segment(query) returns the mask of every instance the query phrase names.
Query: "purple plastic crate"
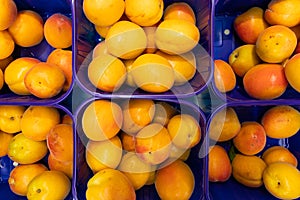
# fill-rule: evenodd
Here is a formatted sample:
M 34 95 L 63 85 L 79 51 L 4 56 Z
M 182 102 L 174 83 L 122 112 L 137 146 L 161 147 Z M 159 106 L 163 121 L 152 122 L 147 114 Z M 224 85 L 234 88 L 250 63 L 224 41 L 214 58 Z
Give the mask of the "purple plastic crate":
M 233 22 L 236 17 L 250 8 L 256 6 L 266 9 L 268 4 L 271 0 L 254 0 L 246 1 L 230 0 L 226 1 L 218 0 L 215 3 L 214 28 L 214 40 L 213 44 L 214 48 L 214 59 L 221 59 L 227 61 L 230 54 L 235 48 L 244 44 L 237 36 L 233 28 Z M 237 76 L 237 83 L 235 89 L 225 94 L 219 92 L 213 83 L 213 88 L 216 94 L 221 98 L 226 101 L 247 100 L 253 100 L 254 98 L 250 97 L 246 92 L 243 87 L 242 78 Z M 279 101 L 290 99 L 300 99 L 300 94 L 289 85 L 284 94 L 275 99 Z
M 7 156 L 3 156 L 5 157 L 0 157 L 0 189 L 1 199 L 12 200 L 25 200 L 28 198 L 21 196 L 17 195 L 12 192 L 9 187 L 8 180 L 11 170 L 13 170 L 14 166 L 13 165 L 13 161 Z M 66 114 L 70 116 L 73 121 L 74 121 L 72 113 L 66 107 L 59 104 L 55 104 L 57 105 L 50 105 L 53 107 L 57 108 L 61 115 L 62 116 Z M 70 192 L 66 198 L 65 200 L 72 200 L 73 198 L 73 194 L 74 188 L 72 185 L 71 188 Z M 46 167 L 47 165 L 47 155 L 46 154 L 45 158 L 38 162 L 45 164 Z M 73 122 L 73 126 L 74 134 L 75 136 L 75 126 Z M 30 104 L 24 104 L 27 107 L 32 105 Z M 47 105 L 41 105 L 44 106 L 49 106 Z M 74 171 L 73 174 L 75 174 Z
M 173 99 L 169 100 L 163 99 L 152 99 L 155 101 L 161 101 L 166 102 L 175 107 L 179 112 L 183 113 L 190 114 L 196 118 L 199 123 L 201 128 L 202 134 L 201 140 L 198 145 L 192 148 L 188 160 L 184 162 L 186 162 L 192 170 L 195 178 L 195 188 L 190 200 L 208 199 L 208 177 L 206 172 L 207 164 L 207 142 L 205 142 L 207 138 L 205 133 L 206 119 L 204 114 L 199 107 L 185 100 L 177 100 Z M 85 109 L 89 104 L 98 99 L 104 99 L 112 101 L 117 103 L 125 100 L 118 98 L 119 99 L 103 98 L 90 98 L 84 102 L 80 105 L 75 113 L 74 118 L 76 126 L 76 133 L 75 153 L 76 157 L 75 159 L 76 173 L 73 179 L 74 193 L 74 198 L 80 200 L 86 199 L 85 193 L 87 188 L 87 182 L 93 175 L 85 160 L 85 148 L 84 144 L 88 141 L 88 138 L 84 135 L 81 124 L 81 120 Z M 147 185 L 136 191 L 136 195 L 138 200 L 159 200 L 159 197 L 155 189 L 154 184 L 150 185 Z
M 72 16 L 72 4 L 71 0 L 56 0 L 52 1 L 42 0 L 15 0 L 16 5 L 18 10 L 23 10 L 27 9 L 32 10 L 40 14 L 44 22 L 47 18 L 53 14 L 58 12 L 63 14 L 71 18 Z M 0 103 L 8 104 L 12 104 L 25 105 L 29 103 L 33 105 L 44 104 L 53 104 L 58 103 L 64 100 L 72 91 L 73 83 L 68 91 L 60 93 L 54 97 L 45 99 L 38 98 L 32 95 L 18 95 L 9 90 L 8 86 L 4 85 L 0 92 Z M 14 59 L 21 57 L 33 57 L 45 62 L 47 58 L 54 48 L 47 43 L 44 38 L 41 43 L 35 46 L 26 48 L 22 47 L 16 45 L 15 49 L 12 55 Z M 68 49 L 71 50 L 71 47 Z
M 238 182 L 231 176 L 227 181 L 222 183 L 220 182 L 209 182 L 210 200 L 229 199 L 235 200 L 242 199 L 256 199 L 254 200 L 263 199 L 274 200 L 278 199 L 273 196 L 266 190 L 264 186 L 257 188 L 253 188 L 247 187 L 243 185 Z M 267 110 L 275 106 L 280 105 L 289 105 L 296 109 L 300 111 L 300 101 L 281 101 L 277 102 L 273 101 L 258 101 L 251 103 L 239 101 L 226 103 L 220 106 L 214 110 L 208 118 L 206 131 L 208 135 L 208 132 L 211 120 L 216 113 L 221 110 L 227 107 L 232 107 L 236 112 L 241 123 L 245 121 L 256 121 L 260 123 L 263 115 Z M 261 155 L 267 148 L 271 146 L 278 145 L 283 146 L 287 148 L 296 156 L 298 161 L 300 160 L 300 148 L 299 144 L 300 138 L 300 130 L 295 135 L 289 138 L 280 139 L 276 139 L 267 137 L 266 147 L 259 153 L 256 155 Z M 224 142 L 216 142 L 225 148 L 229 152 L 232 147 L 232 141 L 228 141 Z M 210 140 L 210 145 L 215 144 L 215 141 Z M 298 169 L 300 170 L 300 165 L 298 165 Z
M 197 21 L 197 26 L 200 31 L 200 41 L 198 47 L 196 47 L 194 52 L 197 60 L 197 71 L 193 79 L 188 82 L 190 83 L 180 86 L 174 86 L 168 91 L 161 93 L 154 93 L 146 92 L 138 88 L 131 88 L 124 83 L 122 87 L 117 91 L 112 93 L 110 92 L 105 92 L 96 88 L 88 79 L 87 72 L 88 65 L 91 61 L 93 48 L 101 41 L 104 40 L 96 32 L 93 24 L 88 21 L 83 12 L 82 7 L 82 0 L 74 2 L 74 27 L 75 31 L 74 33 L 75 37 L 74 42 L 74 66 L 75 77 L 79 86 L 88 93 L 96 97 L 109 98 L 115 96 L 129 98 L 133 97 L 142 98 L 163 98 L 186 97 L 198 94 L 206 88 L 212 77 L 212 63 L 211 59 L 212 55 L 212 29 L 213 3 L 209 0 L 184 0 L 183 2 L 187 2 L 193 9 L 195 13 Z M 177 0 L 164 0 L 165 7 L 174 2 L 182 2 Z

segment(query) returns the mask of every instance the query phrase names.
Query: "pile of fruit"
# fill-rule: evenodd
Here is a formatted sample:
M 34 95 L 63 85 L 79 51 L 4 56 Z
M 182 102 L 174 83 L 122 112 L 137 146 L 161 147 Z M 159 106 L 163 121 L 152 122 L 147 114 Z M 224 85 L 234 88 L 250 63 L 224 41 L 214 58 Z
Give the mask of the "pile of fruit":
M 113 197 L 117 199 L 135 199 L 136 195 L 135 191 L 140 189 L 144 186 L 154 184 L 158 195 L 163 199 L 189 199 L 194 191 L 195 180 L 193 172 L 185 162 L 188 159 L 191 149 L 197 145 L 200 141 L 202 134 L 198 119 L 190 114 L 179 112 L 174 105 L 164 101 L 156 101 L 149 99 L 135 99 L 123 100 L 119 102 L 103 99 L 98 99 L 89 103 L 83 109 L 83 113 L 77 121 L 81 124 L 82 137 L 87 138 L 82 141 L 87 141 L 85 152 L 85 159 L 93 174 L 87 183 L 86 199 L 92 199 L 99 196 L 105 199 L 109 199 Z
M 70 18 L 60 13 L 55 13 L 49 16 L 44 20 L 40 14 L 32 10 L 19 10 L 13 0 L 1 0 L 0 29 L 0 90 L 6 85 L 10 91 L 18 95 L 33 95 L 39 98 L 50 98 L 56 96 L 62 91 L 66 92 L 70 88 L 72 81 L 72 51 L 68 49 L 72 46 L 72 23 Z M 38 45 L 44 40 L 53 50 L 45 61 L 35 57 L 19 57 L 16 49 L 33 47 Z M 39 55 L 40 51 L 35 53 Z
M 288 105 L 278 105 L 268 108 L 258 120 L 251 120 L 240 122 L 240 117 L 235 110 L 235 107 L 226 107 L 219 111 L 212 117 L 208 132 L 210 139 L 214 141 L 214 145 L 210 146 L 209 153 L 209 167 L 208 169 L 210 182 L 225 182 L 231 177 L 245 186 L 255 188 L 263 186 L 274 196 L 280 199 L 295 199 L 300 197 L 300 172 L 298 168 L 298 162 L 297 158 L 287 147 L 274 145 L 267 145 L 268 139 L 284 139 L 289 138 L 299 133 L 300 127 L 300 111 L 293 107 Z M 231 150 L 227 149 L 221 144 L 227 142 L 231 142 Z
M 9 176 L 8 183 L 12 192 L 20 196 L 25 196 L 29 199 L 64 199 L 69 193 L 71 189 L 71 181 L 73 174 L 73 125 L 72 117 L 63 112 L 59 109 L 55 107 L 45 106 L 28 106 L 0 105 L 0 157 L 7 156 L 14 162 L 14 167 Z
M 252 7 L 239 15 L 234 19 L 233 24 L 234 34 L 242 41 L 242 45 L 235 48 L 230 54 L 227 60 L 223 60 L 219 59 L 215 60 L 214 82 L 216 87 L 220 92 L 225 93 L 234 90 L 237 84 L 237 79 L 241 79 L 241 86 L 249 96 L 256 99 L 267 100 L 279 98 L 284 94 L 289 86 L 297 92 L 300 92 L 300 79 L 298 78 L 299 70 L 299 44 L 300 16 L 299 1 L 293 0 L 281 1 L 283 0 L 273 0 L 269 2 L 267 9 L 263 9 L 259 7 Z
M 155 93 L 162 93 L 172 89 L 172 87 L 188 83 L 195 75 L 197 68 L 196 58 L 193 51 L 200 39 L 200 32 L 196 24 L 196 20 L 194 10 L 186 2 L 178 2 L 170 4 L 166 7 L 163 0 L 148 0 L 144 1 L 134 0 L 111 0 L 107 1 L 83 0 L 83 11 L 87 19 L 95 26 L 95 30 L 99 33 L 103 40 L 93 48 L 92 59 L 87 68 L 87 75 L 90 82 L 98 89 L 102 91 L 109 92 L 117 91 L 123 86 L 129 86 L 140 89 L 146 92 Z

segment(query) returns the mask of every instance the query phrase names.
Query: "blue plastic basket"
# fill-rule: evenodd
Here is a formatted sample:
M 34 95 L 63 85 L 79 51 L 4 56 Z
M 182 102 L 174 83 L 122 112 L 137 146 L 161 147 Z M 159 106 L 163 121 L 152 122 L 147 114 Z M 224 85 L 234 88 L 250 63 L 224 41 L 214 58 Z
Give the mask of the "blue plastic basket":
M 15 0 L 16 5 L 18 10 L 32 10 L 40 14 L 44 21 L 52 14 L 59 12 L 69 17 L 73 16 L 72 15 L 72 4 L 71 0 L 56 0 L 52 1 L 42 0 Z M 73 83 L 72 84 L 68 91 L 60 93 L 54 97 L 45 99 L 38 98 L 32 95 L 18 95 L 9 90 L 6 84 L 1 90 L 0 93 L 0 103 L 9 104 L 15 104 L 24 105 L 29 103 L 33 105 L 42 104 L 53 104 L 58 103 L 65 99 L 72 91 Z M 45 62 L 48 56 L 54 48 L 49 45 L 44 38 L 44 40 L 41 43 L 35 46 L 26 48 L 22 47 L 16 46 L 14 51 L 12 55 L 14 59 L 21 57 L 33 57 Z
M 12 200 L 25 200 L 28 198 L 21 196 L 17 195 L 12 192 L 9 187 L 8 180 L 10 173 L 14 167 L 13 162 L 8 156 L 3 156 L 5 157 L 0 157 L 0 189 L 1 199 Z M 55 104 L 57 105 L 51 105 L 56 108 L 57 108 L 61 115 L 62 116 L 66 114 L 70 116 L 74 122 L 72 113 L 66 107 L 59 104 Z M 70 192 L 65 200 L 69 200 L 73 199 L 73 188 L 75 187 L 72 187 Z M 47 154 L 40 162 L 47 166 Z M 27 104 L 26 107 L 30 106 L 32 104 Z M 75 131 L 75 126 L 73 123 L 73 128 Z M 47 105 L 42 105 L 45 106 L 49 106 Z
M 209 182 L 210 200 L 229 199 L 235 200 L 240 199 L 252 199 L 258 200 L 263 199 L 274 200 L 278 199 L 273 196 L 266 190 L 264 186 L 257 188 L 253 188 L 247 187 L 243 185 L 238 182 L 231 176 L 226 182 Z M 227 107 L 232 107 L 236 112 L 241 123 L 245 121 L 256 121 L 260 123 L 262 116 L 264 112 L 273 107 L 277 105 L 289 105 L 300 111 L 300 101 L 283 101 L 279 102 L 271 101 L 258 101 L 251 103 L 239 101 L 226 103 L 220 106 L 208 117 L 206 130 L 208 135 L 209 127 L 212 119 L 217 112 Z M 266 149 L 271 146 L 278 145 L 283 146 L 287 148 L 300 160 L 300 148 L 299 144 L 300 138 L 300 131 L 293 136 L 289 138 L 281 139 L 275 139 L 267 137 L 267 142 L 264 150 L 263 150 L 257 155 L 260 155 Z M 226 148 L 225 149 L 229 152 L 232 146 L 232 142 L 230 141 L 216 143 Z M 215 142 L 211 140 L 210 143 L 212 146 Z M 298 164 L 298 170 L 300 167 Z
M 213 3 L 209 0 L 202 0 L 198 1 L 194 0 L 183 0 L 186 2 L 192 7 L 195 13 L 197 21 L 197 26 L 201 32 L 200 41 L 198 47 L 196 47 L 194 52 L 197 60 L 197 71 L 193 79 L 188 82 L 190 83 L 179 86 L 174 86 L 168 91 L 161 93 L 154 93 L 146 92 L 138 88 L 127 87 L 125 83 L 119 90 L 112 93 L 110 92 L 105 92 L 96 88 L 88 79 L 87 72 L 88 65 L 91 61 L 92 51 L 96 44 L 103 40 L 96 32 L 93 24 L 88 21 L 83 12 L 82 7 L 82 0 L 78 0 L 74 4 L 75 38 L 74 43 L 75 48 L 74 55 L 75 55 L 74 66 L 75 77 L 80 87 L 88 93 L 96 97 L 108 98 L 116 96 L 127 98 L 151 98 L 154 96 L 157 98 L 162 98 L 185 97 L 191 96 L 198 94 L 206 88 L 212 77 L 212 66 L 211 62 L 212 46 L 212 23 Z M 165 7 L 174 2 L 181 2 L 178 0 L 165 0 L 164 5 Z
M 230 54 L 233 50 L 244 43 L 239 39 L 234 31 L 233 26 L 233 22 L 236 17 L 237 16 L 254 6 L 260 7 L 266 9 L 268 4 L 271 0 L 252 0 L 246 1 L 230 0 L 226 1 L 220 0 L 216 2 L 215 6 L 214 27 L 214 40 L 213 44 L 214 48 L 214 59 L 221 59 L 227 61 Z M 254 100 L 254 98 L 250 97 L 246 92 L 243 87 L 242 78 L 237 76 L 237 83 L 235 88 L 231 91 L 224 94 L 220 93 L 213 83 L 214 90 L 219 97 L 226 101 L 247 100 Z M 275 99 L 279 101 L 290 99 L 300 99 L 300 93 L 299 93 L 291 87 L 289 85 L 287 89 L 280 97 Z
M 177 100 L 173 99 L 169 100 L 161 99 L 154 99 L 154 101 L 163 101 L 168 103 L 176 108 L 180 112 L 192 115 L 199 121 L 202 133 L 202 136 L 199 144 L 192 148 L 189 157 L 187 161 L 185 161 L 190 167 L 193 172 L 195 179 L 195 188 L 193 193 L 190 200 L 208 199 L 208 177 L 206 172 L 207 166 L 207 142 L 205 142 L 207 138 L 205 132 L 206 119 L 204 113 L 200 109 L 200 108 L 189 102 L 185 100 Z M 73 180 L 73 185 L 75 186 L 74 197 L 75 199 L 82 200 L 86 199 L 85 193 L 87 188 L 87 182 L 93 175 L 85 160 L 85 148 L 84 144 L 88 141 L 87 137 L 84 135 L 81 124 L 81 120 L 85 109 L 90 103 L 98 99 L 105 99 L 107 98 L 90 98 L 84 102 L 80 105 L 75 113 L 74 119 L 76 124 L 76 138 L 75 155 L 77 155 L 76 160 L 75 158 L 76 174 Z M 136 191 L 136 195 L 138 200 L 159 200 L 159 197 L 155 189 L 154 184 L 150 185 L 147 185 Z M 117 103 L 125 99 L 107 99 Z

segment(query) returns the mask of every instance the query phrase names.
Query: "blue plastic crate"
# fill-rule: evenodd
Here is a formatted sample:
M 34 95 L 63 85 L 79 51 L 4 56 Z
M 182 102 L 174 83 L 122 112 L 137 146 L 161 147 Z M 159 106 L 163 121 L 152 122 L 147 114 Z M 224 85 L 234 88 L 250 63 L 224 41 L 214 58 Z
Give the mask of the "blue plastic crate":
M 44 22 L 50 16 L 55 13 L 61 13 L 71 18 L 72 16 L 72 4 L 71 0 L 56 0 L 52 1 L 42 0 L 14 0 L 17 7 L 18 11 L 23 10 L 32 10 L 40 14 Z M 67 92 L 61 92 L 53 98 L 44 99 L 38 98 L 32 95 L 18 95 L 9 90 L 8 86 L 4 85 L 0 92 L 0 103 L 16 104 L 20 105 L 22 104 L 24 105 L 29 103 L 33 105 L 44 104 L 51 104 L 58 103 L 64 100 L 72 91 L 73 83 Z M 47 43 L 44 38 L 41 43 L 32 47 L 28 47 L 26 48 L 16 45 L 14 51 L 12 55 L 14 59 L 21 57 L 33 57 L 45 62 L 48 56 L 54 48 Z
M 0 157 L 0 189 L 1 199 L 12 200 L 25 200 L 28 198 L 21 196 L 17 195 L 12 192 L 9 187 L 8 181 L 10 173 L 14 168 L 13 161 L 7 156 L 3 156 L 5 157 Z M 70 116 L 73 121 L 74 121 L 73 116 L 70 110 L 64 106 L 59 104 L 51 105 L 56 108 L 57 108 L 61 115 L 62 116 L 66 114 Z M 71 188 L 70 192 L 66 198 L 66 200 L 72 200 L 73 198 L 74 187 L 72 185 Z M 47 163 L 47 156 L 49 155 L 47 155 L 39 162 L 45 164 L 43 165 L 48 166 Z M 27 104 L 27 105 L 24 104 L 25 107 L 31 106 L 31 104 Z M 75 126 L 73 123 L 73 130 L 75 130 Z M 50 106 L 48 105 L 38 105 L 41 106 Z
M 74 2 L 74 24 L 75 34 L 74 47 L 75 45 L 74 54 L 74 67 L 75 77 L 79 86 L 88 93 L 96 97 L 108 98 L 117 96 L 122 97 L 129 98 L 165 98 L 186 97 L 201 93 L 206 88 L 212 77 L 212 62 L 211 58 L 213 53 L 212 48 L 213 44 L 212 39 L 212 29 L 213 3 L 209 0 L 185 0 L 181 2 L 186 2 L 192 7 L 195 13 L 197 21 L 196 24 L 200 31 L 200 38 L 199 45 L 196 47 L 194 52 L 197 60 L 197 71 L 193 79 L 188 82 L 190 83 L 179 86 L 174 86 L 168 91 L 161 93 L 154 93 L 146 92 L 138 88 L 134 88 L 128 87 L 125 83 L 118 91 L 112 92 L 105 92 L 96 88 L 88 79 L 87 72 L 88 65 L 91 61 L 92 57 L 92 50 L 98 43 L 104 39 L 99 36 L 95 30 L 94 26 L 85 16 L 82 9 L 82 0 Z M 165 7 L 174 2 L 180 2 L 180 0 L 165 0 L 164 5 Z
M 273 196 L 266 190 L 264 186 L 257 188 L 251 188 L 243 185 L 235 180 L 232 175 L 226 182 L 209 182 L 209 191 L 211 200 L 227 199 L 236 200 L 242 199 L 249 200 L 247 199 L 258 200 L 264 199 L 273 200 L 278 200 Z M 211 120 L 217 112 L 227 107 L 232 107 L 235 111 L 241 123 L 245 121 L 256 121 L 260 123 L 263 115 L 267 110 L 275 106 L 280 105 L 289 105 L 300 111 L 300 101 L 282 101 L 278 102 L 272 101 L 258 101 L 250 103 L 246 102 L 239 101 L 235 101 L 224 104 L 215 109 L 208 118 L 207 123 L 207 135 L 211 121 Z M 267 148 L 271 146 L 278 145 L 283 146 L 289 149 L 296 157 L 299 162 L 300 158 L 300 148 L 299 144 L 300 138 L 300 130 L 295 135 L 289 138 L 280 139 L 276 139 L 267 137 L 266 147 L 259 153 L 256 155 L 261 155 Z M 228 153 L 232 147 L 232 140 L 224 142 L 216 142 L 220 145 L 226 149 Z M 211 145 L 215 144 L 215 141 L 209 140 Z M 298 169 L 300 170 L 300 165 L 298 165 Z
M 230 0 L 226 1 L 222 0 L 215 1 L 214 29 L 214 59 L 220 59 L 224 60 L 228 62 L 228 58 L 231 52 L 236 48 L 244 44 L 237 36 L 233 28 L 233 22 L 236 17 L 247 10 L 255 6 L 260 7 L 265 10 L 270 0 L 254 0 L 246 1 Z M 246 92 L 243 87 L 242 78 L 237 76 L 237 83 L 235 88 L 231 91 L 224 94 L 219 92 L 213 83 L 213 88 L 215 92 L 219 97 L 225 101 L 251 100 L 249 101 L 256 100 L 249 96 Z M 300 99 L 300 94 L 289 85 L 284 94 L 275 99 L 279 101 L 290 99 Z
M 201 128 L 202 136 L 199 144 L 192 148 L 189 157 L 187 161 L 185 161 L 189 166 L 194 174 L 195 180 L 195 187 L 192 195 L 190 200 L 208 199 L 208 187 L 207 164 L 207 139 L 205 131 L 206 123 L 206 119 L 204 114 L 202 110 L 194 104 L 189 102 L 185 100 L 178 100 L 172 99 L 168 100 L 164 99 L 152 99 L 155 101 L 162 101 L 168 103 L 177 109 L 179 113 L 184 113 L 192 115 L 199 123 Z M 98 99 L 104 99 L 112 101 L 118 103 L 127 99 L 116 98 L 118 99 L 102 98 L 90 98 L 82 103 L 78 108 L 75 113 L 74 118 L 76 125 L 76 137 L 75 150 L 76 160 L 75 158 L 76 174 L 73 180 L 73 184 L 75 188 L 74 194 L 74 198 L 80 200 L 86 200 L 86 195 L 87 183 L 89 179 L 93 176 L 93 174 L 85 160 L 85 144 L 87 143 L 88 139 L 83 132 L 81 122 L 84 110 L 90 103 Z M 147 185 L 136 191 L 136 200 L 158 200 L 160 199 L 155 189 L 154 184 L 150 185 Z

